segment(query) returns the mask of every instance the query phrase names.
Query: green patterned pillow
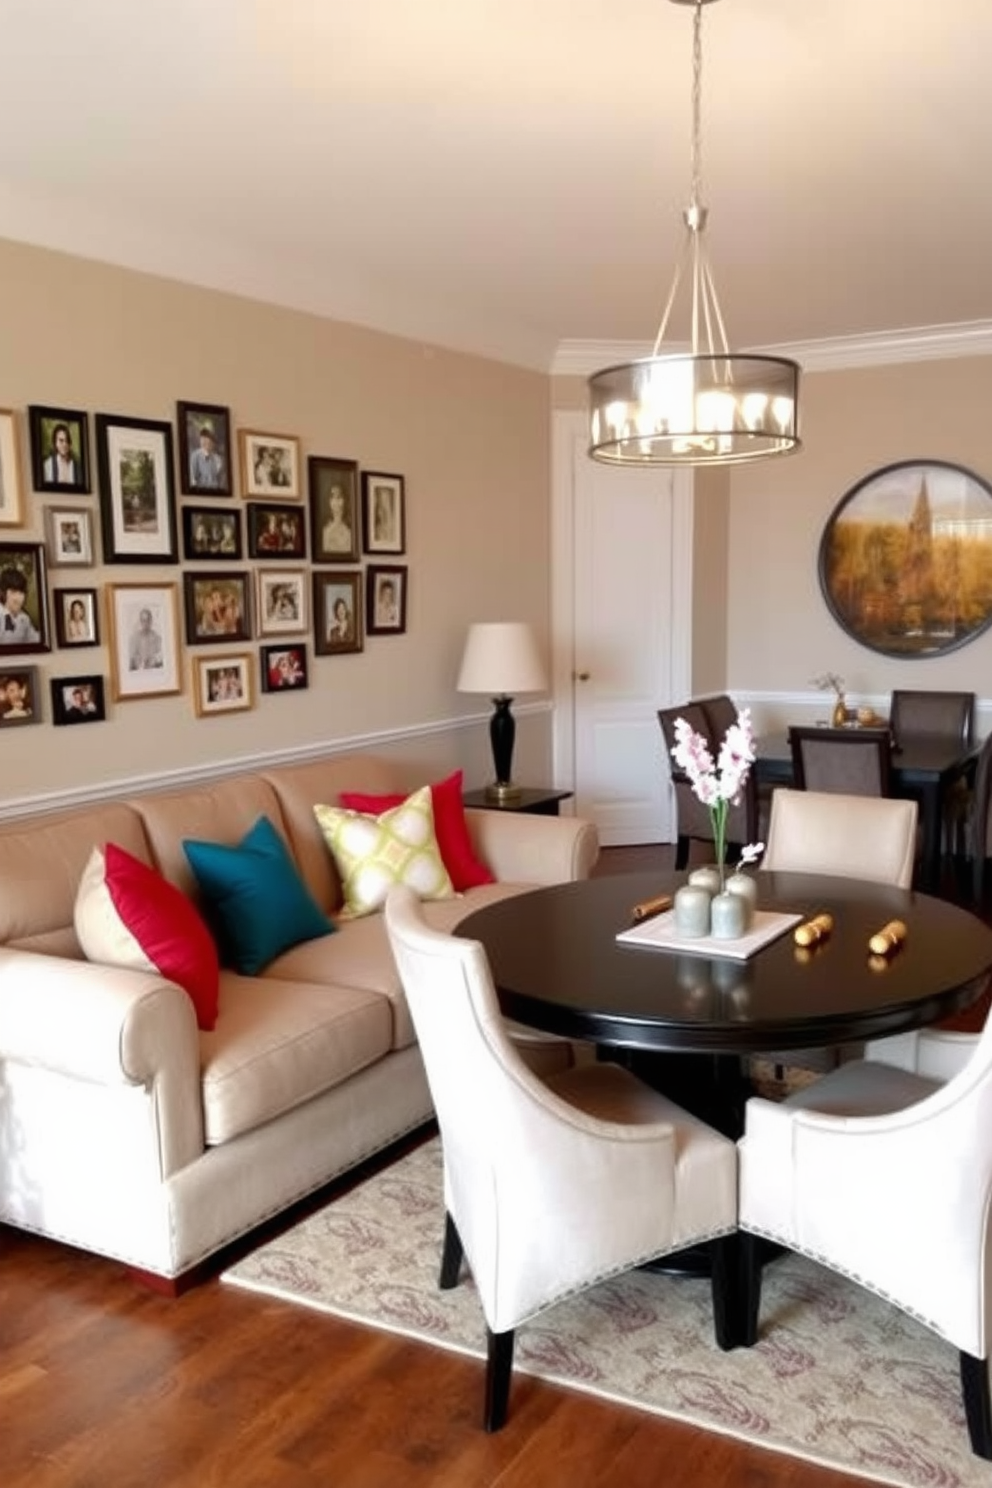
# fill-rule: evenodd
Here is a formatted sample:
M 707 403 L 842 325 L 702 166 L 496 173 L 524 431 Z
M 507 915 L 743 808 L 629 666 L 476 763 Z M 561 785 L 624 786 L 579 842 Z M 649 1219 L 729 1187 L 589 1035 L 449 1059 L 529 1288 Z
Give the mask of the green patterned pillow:
M 333 857 L 342 882 L 345 902 L 339 918 L 356 918 L 381 908 L 392 885 L 406 884 L 423 899 L 441 899 L 454 896 L 452 882 L 442 860 L 435 835 L 430 786 L 415 791 L 399 805 L 377 816 L 317 803 L 313 809 L 327 845 Z

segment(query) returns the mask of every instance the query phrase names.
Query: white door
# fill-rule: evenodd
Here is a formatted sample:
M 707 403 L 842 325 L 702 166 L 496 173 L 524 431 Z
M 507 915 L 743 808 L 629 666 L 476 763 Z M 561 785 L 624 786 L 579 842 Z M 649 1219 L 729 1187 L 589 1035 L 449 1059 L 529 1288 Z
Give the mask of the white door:
M 555 681 L 561 736 L 571 730 L 571 740 L 556 740 L 556 773 L 571 753 L 576 812 L 596 820 L 604 846 L 674 841 L 674 809 L 657 709 L 684 695 L 690 645 L 691 483 L 665 469 L 613 469 L 588 458 L 585 415 L 556 414 L 555 449 L 555 606 L 558 656 L 571 659 L 566 676 L 564 662 Z

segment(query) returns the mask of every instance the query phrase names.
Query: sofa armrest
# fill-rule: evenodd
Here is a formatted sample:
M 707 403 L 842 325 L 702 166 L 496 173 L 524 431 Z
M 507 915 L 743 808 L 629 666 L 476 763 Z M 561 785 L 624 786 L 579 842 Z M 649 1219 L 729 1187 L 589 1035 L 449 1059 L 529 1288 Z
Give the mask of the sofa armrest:
M 498 881 L 548 885 L 588 878 L 599 854 L 598 830 L 592 821 L 575 817 L 552 817 L 484 808 L 466 809 L 466 820 L 475 851 L 493 872 Z
M 102 1085 L 137 1085 L 145 1088 L 154 1104 L 163 1178 L 200 1155 L 204 1147 L 199 1037 L 193 1005 L 184 990 L 157 975 L 11 949 L 0 949 L 0 1059 L 40 1067 L 73 1080 Z

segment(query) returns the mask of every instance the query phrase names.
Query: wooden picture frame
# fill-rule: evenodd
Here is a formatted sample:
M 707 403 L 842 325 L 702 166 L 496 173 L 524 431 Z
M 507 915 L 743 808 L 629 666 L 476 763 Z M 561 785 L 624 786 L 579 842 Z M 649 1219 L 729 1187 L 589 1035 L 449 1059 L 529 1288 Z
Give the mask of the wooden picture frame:
M 178 563 L 175 508 L 175 491 L 171 425 L 164 422 L 97 413 L 96 424 L 104 563 Z
M 183 580 L 186 641 L 188 645 L 221 644 L 251 639 L 251 596 L 248 570 L 238 572 L 184 573 Z
M 86 411 L 34 405 L 28 405 L 28 420 L 32 467 L 32 480 L 35 491 L 68 494 L 89 494 L 91 490 L 88 419 Z
M 254 701 L 253 692 L 252 657 L 250 652 L 192 658 L 192 689 L 196 717 L 204 717 L 252 709 Z
M 240 561 L 243 557 L 241 515 L 238 506 L 224 507 L 190 505 L 181 507 L 184 559 L 188 561 Z
M 239 433 L 242 495 L 246 498 L 255 497 L 271 500 L 298 500 L 301 496 L 300 465 L 300 441 L 295 436 L 242 429 Z
M 358 461 L 312 455 L 308 460 L 308 479 L 311 532 L 312 562 L 322 564 L 346 564 L 359 560 Z
M 309 629 L 308 595 L 305 569 L 260 569 L 255 571 L 257 632 L 260 637 L 298 633 Z
M 364 644 L 362 624 L 363 614 L 362 600 L 364 577 L 360 569 L 347 572 L 314 572 L 312 576 L 315 649 L 317 655 L 334 655 L 362 651 Z
M 176 406 L 180 470 L 180 490 L 187 495 L 206 495 L 212 498 L 233 495 L 231 425 L 230 410 L 225 406 L 189 401 L 178 401 Z
M 6 541 L 0 537 L 0 656 L 17 652 L 48 652 L 50 648 L 44 544 Z
M 366 571 L 366 627 L 368 635 L 405 634 L 407 622 L 408 570 L 406 566 L 369 565 Z
M 63 677 L 50 679 L 53 725 L 63 726 L 93 723 L 106 720 L 103 676 L 97 674 L 78 677 Z
M 40 723 L 42 719 L 39 674 L 37 666 L 8 666 L 0 663 L 0 731 L 10 728 Z
M 405 483 L 403 475 L 362 471 L 362 513 L 363 551 L 367 554 L 401 554 L 405 552 Z
M 908 460 L 891 464 L 870 473 L 849 489 L 830 515 L 820 540 L 818 572 L 821 591 L 832 616 L 846 633 L 868 649 L 903 660 L 928 659 L 956 650 L 974 640 L 992 625 L 992 600 L 987 577 L 992 568 L 992 485 L 968 469 L 944 460 Z
M 24 521 L 25 505 L 21 456 L 16 416 L 13 410 L 0 409 L 0 527 L 13 527 L 22 525 Z
M 99 618 L 96 588 L 55 587 L 52 592 L 56 639 L 59 648 L 70 648 L 96 645 L 100 643 Z
M 106 586 L 111 685 L 113 701 L 124 701 L 181 693 L 179 609 L 178 586 L 175 582 L 139 582 L 113 583 Z
M 49 567 L 93 567 L 94 559 L 90 510 L 85 508 L 50 506 L 45 509 L 44 516 Z
M 249 502 L 246 507 L 249 557 L 260 561 L 293 559 L 302 560 L 306 559 L 306 513 L 304 507 L 282 503 L 274 506 L 263 503 Z
M 260 670 L 262 691 L 270 693 L 305 690 L 309 685 L 307 646 L 303 643 L 284 643 L 280 645 L 262 646 L 260 653 Z

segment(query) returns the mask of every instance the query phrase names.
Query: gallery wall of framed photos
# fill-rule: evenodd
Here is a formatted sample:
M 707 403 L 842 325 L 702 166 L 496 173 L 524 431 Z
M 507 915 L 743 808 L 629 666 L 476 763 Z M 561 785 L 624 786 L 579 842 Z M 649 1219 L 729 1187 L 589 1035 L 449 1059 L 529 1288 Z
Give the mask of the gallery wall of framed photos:
M 406 555 L 406 483 L 403 474 L 364 470 L 355 458 L 304 454 L 299 436 L 238 427 L 230 406 L 177 397 L 173 421 L 42 404 L 0 411 L 0 728 L 47 722 L 55 726 L 107 722 L 125 702 L 187 694 L 196 719 L 247 711 L 264 695 L 307 690 L 312 673 L 308 658 L 350 655 L 363 652 L 367 636 L 405 635 L 407 628 L 408 565 L 372 563 L 380 554 Z M 108 671 L 64 677 L 61 652 L 105 646 Z M 166 567 L 167 577 L 93 579 L 117 565 Z M 24 542 L 10 533 L 41 511 L 42 540 Z M 21 411 L 30 453 L 30 490 L 19 452 Z M 49 570 L 74 571 L 50 585 Z M 21 658 L 46 655 L 43 668 Z

